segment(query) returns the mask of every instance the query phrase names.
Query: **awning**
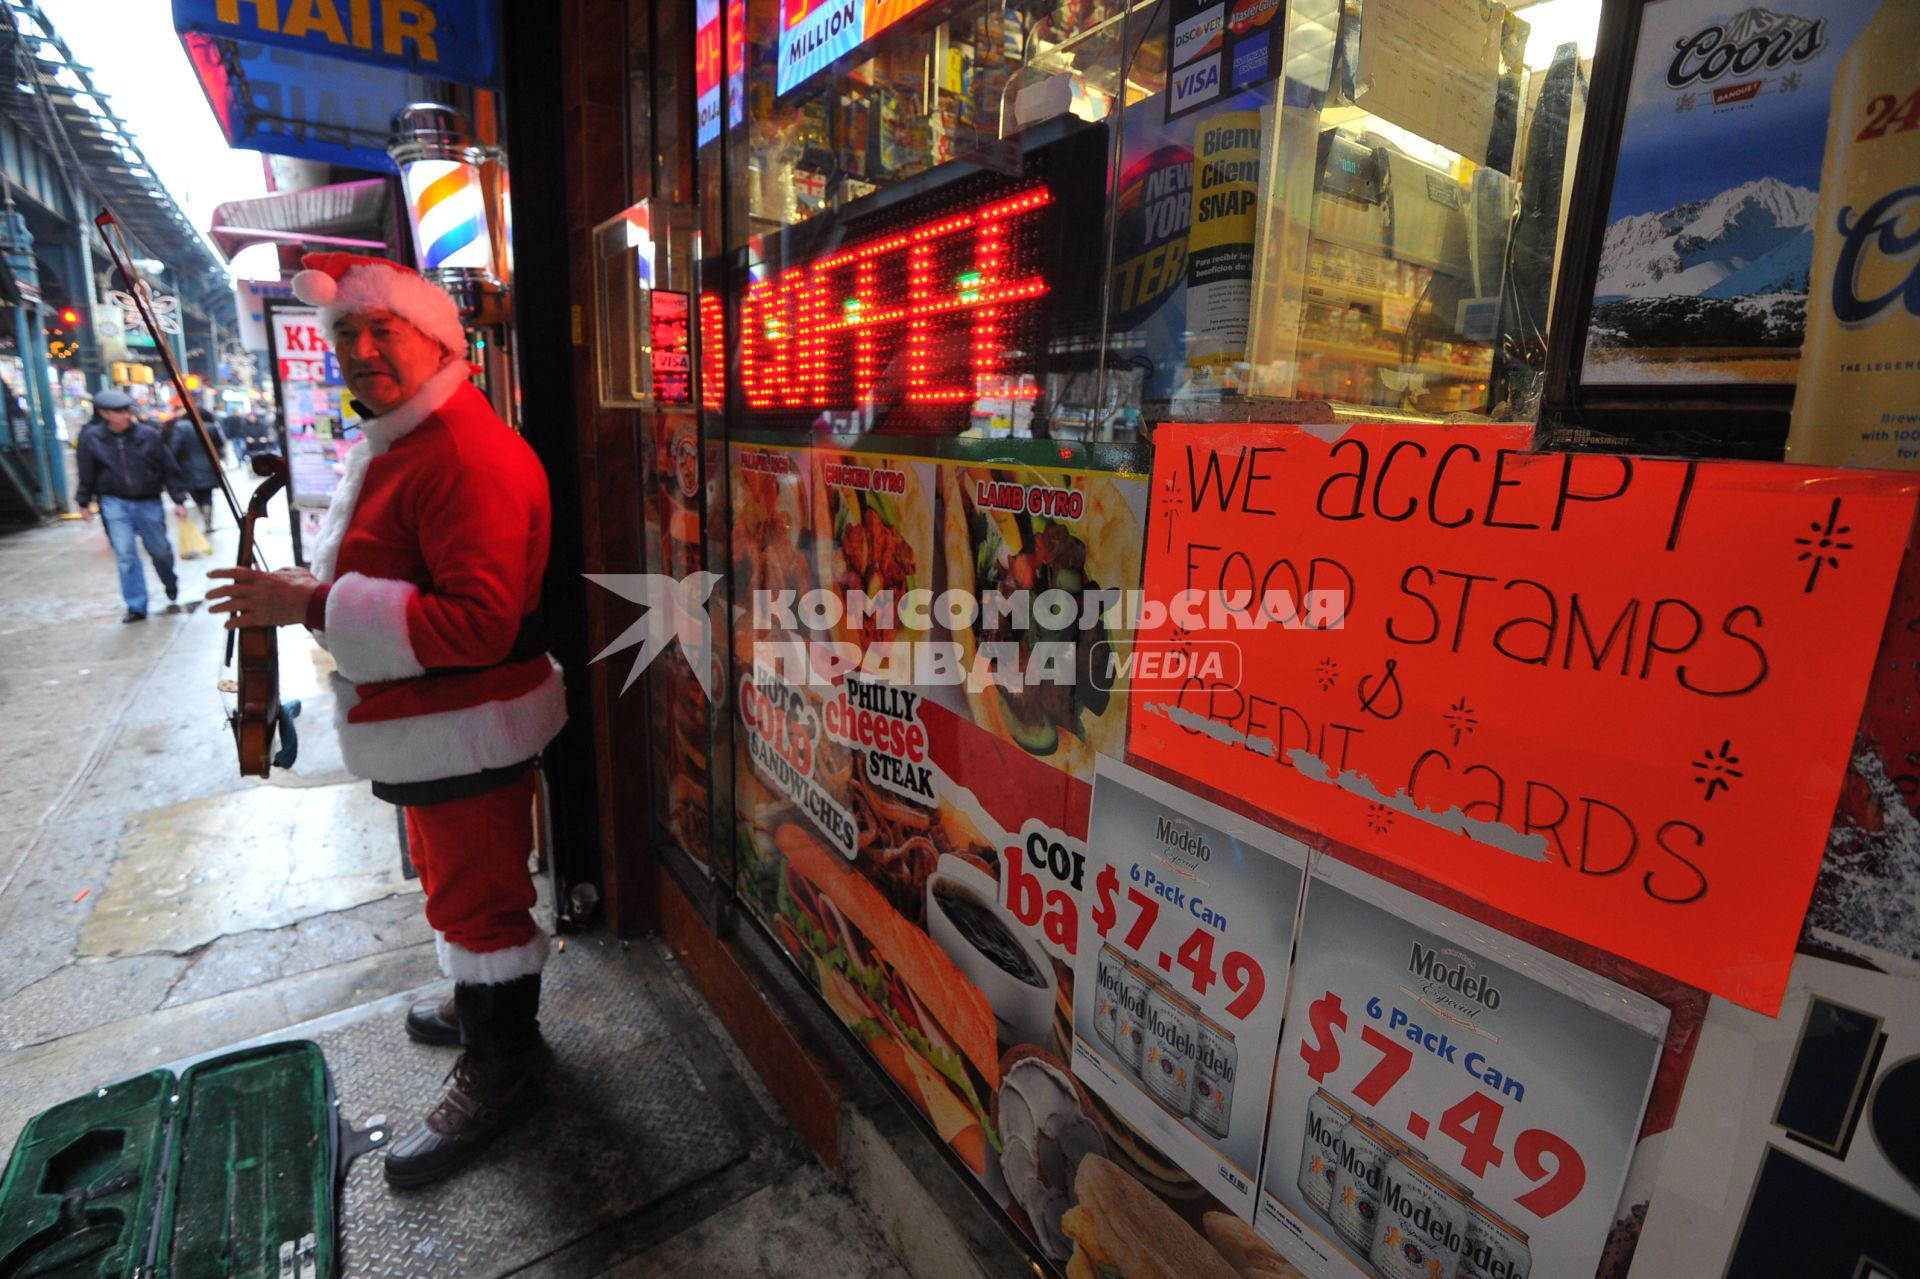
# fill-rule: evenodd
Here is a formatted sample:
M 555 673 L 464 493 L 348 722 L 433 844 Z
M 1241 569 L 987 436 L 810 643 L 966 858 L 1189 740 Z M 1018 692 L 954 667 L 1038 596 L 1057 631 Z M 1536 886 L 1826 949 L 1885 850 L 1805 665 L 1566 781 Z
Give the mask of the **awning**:
M 209 234 L 230 259 L 252 244 L 264 243 L 306 245 L 316 250 L 342 249 L 378 255 L 393 249 L 386 238 L 391 224 L 389 181 L 382 179 L 370 179 L 279 193 L 224 203 L 215 209 Z
M 386 149 L 392 113 L 411 102 L 445 99 L 440 82 L 417 75 L 274 47 L 185 32 L 181 35 L 194 70 L 230 146 L 378 172 L 395 170 Z
M 274 46 L 311 60 L 346 61 L 417 76 L 494 88 L 499 81 L 497 0 L 285 0 L 171 0 L 175 30 L 236 42 Z
M 498 81 L 496 0 L 298 0 L 284 5 L 277 0 L 172 0 L 174 24 L 229 145 L 379 172 L 394 168 L 385 151 L 391 114 L 412 102 L 449 100 L 447 81 L 492 86 Z

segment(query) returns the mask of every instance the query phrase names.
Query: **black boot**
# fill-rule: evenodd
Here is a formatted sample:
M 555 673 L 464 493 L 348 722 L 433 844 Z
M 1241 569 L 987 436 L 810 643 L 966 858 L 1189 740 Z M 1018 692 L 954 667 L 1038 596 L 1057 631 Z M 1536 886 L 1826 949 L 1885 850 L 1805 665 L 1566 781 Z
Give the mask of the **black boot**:
M 536 974 L 497 984 L 457 984 L 454 999 L 465 1049 L 448 1075 L 449 1091 L 418 1128 L 388 1148 L 384 1175 L 391 1186 L 407 1188 L 430 1184 L 456 1172 L 477 1157 L 495 1137 L 536 1108 L 541 1101 L 536 1070 L 541 1055 L 537 1016 L 541 978 Z
M 413 1041 L 434 1046 L 457 1046 L 462 1043 L 457 996 L 441 1001 L 431 999 L 417 1002 L 410 1007 L 405 1020 L 406 1033 Z

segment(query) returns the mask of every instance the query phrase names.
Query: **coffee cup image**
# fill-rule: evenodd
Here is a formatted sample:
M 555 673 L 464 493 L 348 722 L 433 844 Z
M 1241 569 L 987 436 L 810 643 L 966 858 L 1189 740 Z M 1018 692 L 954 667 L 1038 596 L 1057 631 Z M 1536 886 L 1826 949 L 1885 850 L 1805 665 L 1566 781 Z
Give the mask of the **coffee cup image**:
M 926 925 L 928 933 L 984 995 L 993 1009 L 1003 1043 L 1045 1043 L 1053 1019 L 1057 985 L 1051 960 L 1010 913 L 999 905 L 997 884 L 991 876 L 962 859 L 943 855 L 926 885 Z

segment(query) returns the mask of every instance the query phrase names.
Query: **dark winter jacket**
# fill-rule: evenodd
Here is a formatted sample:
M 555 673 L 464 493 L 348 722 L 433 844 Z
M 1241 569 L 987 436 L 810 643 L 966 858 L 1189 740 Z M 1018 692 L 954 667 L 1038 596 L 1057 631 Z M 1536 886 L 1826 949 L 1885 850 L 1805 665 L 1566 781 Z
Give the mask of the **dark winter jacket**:
M 136 422 L 123 434 L 116 435 L 97 416 L 83 430 L 77 447 L 78 477 L 77 504 L 84 507 L 103 494 L 132 499 L 158 498 L 164 488 L 180 504 L 187 500 L 185 479 L 176 460 L 158 431 Z
M 188 489 L 204 489 L 218 486 L 219 476 L 191 420 L 183 415 L 175 420 L 167 427 L 166 442 L 180 469 Z

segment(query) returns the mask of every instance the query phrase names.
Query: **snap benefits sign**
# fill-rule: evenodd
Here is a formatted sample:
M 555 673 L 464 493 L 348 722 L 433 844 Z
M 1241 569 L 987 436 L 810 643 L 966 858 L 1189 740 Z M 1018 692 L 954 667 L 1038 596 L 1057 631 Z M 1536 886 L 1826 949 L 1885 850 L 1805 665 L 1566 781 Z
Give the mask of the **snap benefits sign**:
M 1530 453 L 1511 428 L 1359 426 L 1343 429 L 1198 425 L 1166 427 L 1157 445 L 1144 582 L 1149 598 L 1171 603 L 1181 591 L 1220 592 L 1246 610 L 1213 626 L 1180 607 L 1138 642 L 1232 640 L 1243 650 L 1238 681 L 1191 679 L 1177 689 L 1135 688 L 1131 749 L 1347 845 L 1383 856 L 1514 914 L 1768 1013 L 1777 1010 L 1829 826 L 1920 481 L 1890 474 L 1780 465 Z M 1333 592 L 1346 607 L 1309 625 L 1258 600 L 1323 598 Z

